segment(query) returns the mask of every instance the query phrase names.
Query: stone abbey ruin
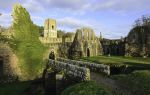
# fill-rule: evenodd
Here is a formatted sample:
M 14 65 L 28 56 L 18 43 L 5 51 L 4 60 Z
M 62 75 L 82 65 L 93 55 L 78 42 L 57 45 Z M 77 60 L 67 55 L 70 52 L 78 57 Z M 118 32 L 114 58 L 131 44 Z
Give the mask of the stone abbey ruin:
M 49 52 L 54 51 L 57 56 L 60 57 L 64 57 L 73 59 L 77 58 L 94 56 L 99 55 L 114 55 L 133 56 L 143 56 L 147 57 L 150 56 L 150 29 L 149 25 L 145 26 L 139 26 L 132 29 L 127 36 L 127 37 L 119 39 L 114 39 L 114 40 L 102 38 L 97 37 L 92 29 L 84 27 L 85 28 L 78 29 L 77 28 L 76 33 L 74 36 L 65 38 L 66 39 L 61 38 L 57 38 L 57 28 L 56 20 L 52 19 L 48 19 L 45 21 L 44 32 L 44 37 L 40 37 L 41 42 L 49 46 L 50 50 Z M 65 53 L 63 52 L 66 51 Z
M 38 39 L 37 43 L 41 43 L 48 48 L 46 52 L 43 57 L 43 59 L 48 59 L 49 54 L 53 51 L 56 58 L 58 58 L 59 57 L 73 59 L 73 60 L 78 59 L 84 57 L 88 57 L 102 55 L 115 55 L 130 56 L 149 57 L 150 55 L 150 21 L 148 20 L 144 23 L 141 25 L 136 25 L 129 33 L 126 38 L 117 39 L 111 40 L 113 39 L 108 39 L 96 36 L 94 30 L 90 28 L 86 27 L 81 28 L 76 30 L 75 34 L 65 37 L 58 37 L 57 22 L 55 19 L 46 19 L 44 25 L 43 35 L 41 36 L 37 35 L 39 36 L 33 40 Z M 0 42 L 0 77 L 5 76 L 16 75 L 21 76 L 21 71 L 20 69 L 18 60 L 19 60 L 18 56 L 14 53 L 12 49 L 7 43 L 3 42 L 3 37 Z M 14 15 L 15 22 L 13 23 L 18 24 L 17 21 L 20 23 L 19 21 L 22 21 L 22 18 L 19 18 L 19 15 L 22 15 L 23 17 L 27 15 L 27 17 L 22 23 L 27 26 L 27 28 L 30 32 L 31 30 L 27 22 L 31 22 L 31 26 L 35 26 L 31 20 L 28 12 L 27 11 L 23 14 L 17 14 L 16 17 Z M 5 36 L 9 38 L 14 35 L 12 27 L 9 28 L 6 32 L 2 32 L 3 30 L 0 26 L 0 29 L 1 35 Z M 18 9 L 14 9 L 14 12 L 18 13 L 22 12 L 19 8 L 25 11 L 25 9 L 20 6 L 18 7 L 17 5 Z M 17 27 L 17 28 L 18 30 L 23 28 Z M 27 42 L 31 41 L 27 39 Z M 19 19 L 16 20 L 17 16 Z M 25 39 L 21 39 L 21 41 L 24 40 Z M 22 47 L 24 45 L 21 45 L 21 49 Z M 24 35 L 20 37 L 22 38 Z
M 150 28 L 147 24 L 147 26 L 139 26 L 132 29 L 129 33 L 127 37 L 119 39 L 112 40 L 108 39 L 102 38 L 97 37 L 92 29 L 84 27 L 85 28 L 78 29 L 76 30 L 76 34 L 72 36 L 63 38 L 58 38 L 57 35 L 57 24 L 56 20 L 52 19 L 47 19 L 46 21 L 45 19 L 44 30 L 44 36 L 40 36 L 39 38 L 41 42 L 49 48 L 45 56 L 49 56 L 50 52 L 54 52 L 55 56 L 57 57 L 61 57 L 73 59 L 77 59 L 83 57 L 87 57 L 101 55 L 115 55 L 130 56 L 134 56 L 149 57 L 150 55 Z M 0 73 L 2 74 L 6 74 L 10 72 L 7 72 L 9 68 L 15 70 L 10 73 L 16 74 L 15 71 L 20 72 L 20 70 L 16 67 L 18 67 L 16 63 L 18 59 L 17 56 L 14 55 L 10 47 L 5 44 L 1 43 L 2 44 L 0 48 L 0 63 L 1 69 Z M 8 33 L 3 33 L 3 35 L 9 36 L 13 34 L 12 31 L 8 31 Z M 16 60 L 14 61 L 9 61 L 11 60 Z M 12 67 L 11 64 L 14 64 Z M 15 63 L 10 63 L 13 62 Z M 18 72 L 17 75 L 19 74 Z
M 64 57 L 71 58 L 80 57 L 93 56 L 100 55 L 102 52 L 101 45 L 98 38 L 97 38 L 92 29 L 88 28 L 84 28 L 78 29 L 75 35 L 70 37 L 60 38 L 57 37 L 57 27 L 56 20 L 52 19 L 48 19 L 45 21 L 44 30 L 44 36 L 39 38 L 41 41 L 43 43 L 49 47 L 49 54 L 52 51 L 54 51 L 55 55 L 59 57 L 66 56 Z M 64 51 L 66 51 L 66 54 L 63 54 Z
M 83 57 L 87 57 L 101 55 L 115 55 L 130 56 L 134 56 L 149 57 L 150 55 L 150 27 L 149 25 L 143 26 L 138 26 L 132 29 L 129 33 L 127 37 L 119 39 L 114 39 L 114 40 L 102 38 L 97 37 L 92 29 L 86 27 L 79 29 L 77 29 L 75 35 L 68 37 L 62 38 L 58 38 L 57 35 L 57 24 L 56 20 L 52 19 L 46 19 L 44 25 L 44 29 L 43 33 L 44 35 L 39 37 L 40 41 L 46 46 L 49 48 L 45 56 L 46 57 L 48 57 L 51 52 L 54 52 L 55 56 L 58 57 L 62 57 L 72 59 L 77 59 Z M 19 68 L 17 66 L 16 61 L 10 61 L 17 59 L 17 56 L 14 55 L 10 47 L 6 44 L 0 43 L 2 44 L 0 50 L 0 69 L 1 67 L 0 73 L 1 75 L 6 74 L 14 74 L 16 75 L 15 70 L 17 70 L 16 72 L 20 72 Z M 9 37 L 14 33 L 10 33 L 13 31 L 8 31 L 8 33 L 1 33 Z M 6 46 L 5 51 L 4 48 L 2 46 Z M 11 70 L 12 69 L 15 71 L 11 72 Z M 10 73 L 8 73 L 8 68 Z M 21 73 L 17 73 L 17 75 L 19 74 Z M 16 63 L 11 63 L 14 62 Z M 14 64 L 16 65 L 11 65 Z
M 92 28 L 86 27 L 82 27 L 74 31 L 76 32 L 66 32 L 57 28 L 57 20 L 50 18 L 46 19 L 43 26 L 39 26 L 34 24 L 27 10 L 19 4 L 16 4 L 12 11 L 12 15 L 13 20 L 11 26 L 7 28 L 0 27 L 0 84 L 4 85 L 8 85 L 9 89 L 6 88 L 6 92 L 13 92 L 7 90 L 12 90 L 17 93 L 18 89 L 23 89 L 19 86 L 27 82 L 28 87 L 23 90 L 22 95 L 83 95 L 101 95 L 106 89 L 106 92 L 110 92 L 113 94 L 102 94 L 105 95 L 149 95 L 150 91 L 150 87 L 149 83 L 150 77 L 150 63 L 150 17 L 143 16 L 135 22 L 135 24 L 130 31 L 126 37 L 118 39 L 111 39 L 103 38 L 101 34 L 97 36 Z M 63 94 L 69 88 L 73 89 L 68 91 L 72 94 Z M 3 86 L 0 86 L 0 93 L 5 90 Z M 80 86 L 80 89 L 75 86 L 75 89 L 69 86 L 74 86 L 74 84 Z M 16 92 L 12 88 L 17 88 Z M 109 91 L 107 91 L 107 87 L 110 88 Z M 94 84 L 88 84 L 92 82 Z M 75 94 L 71 93 L 75 91 Z M 86 94 L 82 94 L 83 91 Z M 17 84 L 17 87 L 14 86 Z

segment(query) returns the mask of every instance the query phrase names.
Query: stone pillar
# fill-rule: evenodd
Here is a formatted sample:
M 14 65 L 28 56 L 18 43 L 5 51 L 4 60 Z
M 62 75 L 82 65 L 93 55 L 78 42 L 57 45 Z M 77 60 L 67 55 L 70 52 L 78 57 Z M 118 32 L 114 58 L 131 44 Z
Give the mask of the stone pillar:
M 88 40 L 90 40 L 90 32 L 88 30 Z
M 52 73 L 48 73 L 48 78 L 46 78 L 45 83 L 45 95 L 51 95 L 49 94 L 54 95 L 56 95 L 56 72 L 50 72 Z
M 92 32 L 92 40 L 95 40 L 94 36 L 94 32 Z
M 87 33 L 84 29 L 83 33 L 84 31 L 84 40 L 88 40 L 87 36 L 88 38 L 88 34 Z

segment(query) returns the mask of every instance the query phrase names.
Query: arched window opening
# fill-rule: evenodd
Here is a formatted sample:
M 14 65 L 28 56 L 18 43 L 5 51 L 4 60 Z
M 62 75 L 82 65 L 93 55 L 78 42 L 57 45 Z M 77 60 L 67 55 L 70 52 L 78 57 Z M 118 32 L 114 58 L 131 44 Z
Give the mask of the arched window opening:
M 90 50 L 91 49 L 87 48 L 87 57 L 90 57 Z
M 52 24 L 52 28 L 54 31 L 54 26 Z

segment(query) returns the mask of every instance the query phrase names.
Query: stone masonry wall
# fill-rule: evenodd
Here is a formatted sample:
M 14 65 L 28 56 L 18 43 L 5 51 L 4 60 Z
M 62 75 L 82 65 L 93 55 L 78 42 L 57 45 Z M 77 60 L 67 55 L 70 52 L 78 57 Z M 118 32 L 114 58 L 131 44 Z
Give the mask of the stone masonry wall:
M 57 61 L 49 59 L 50 63 L 49 61 L 50 65 L 50 67 L 51 67 L 59 71 L 62 71 L 60 70 L 65 71 L 63 72 L 69 76 L 73 77 L 77 77 L 81 79 L 83 81 L 91 80 L 90 79 L 90 70 L 88 68 L 80 67 L 76 65 L 69 64 L 64 62 Z

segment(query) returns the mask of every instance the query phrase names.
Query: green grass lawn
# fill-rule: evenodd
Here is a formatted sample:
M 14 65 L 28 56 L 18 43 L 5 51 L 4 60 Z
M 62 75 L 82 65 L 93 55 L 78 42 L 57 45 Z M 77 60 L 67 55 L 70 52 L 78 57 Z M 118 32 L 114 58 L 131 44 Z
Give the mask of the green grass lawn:
M 111 78 L 116 80 L 122 84 L 122 88 L 123 87 L 127 89 L 133 93 L 135 94 L 133 95 L 150 95 L 150 71 L 148 70 L 138 70 L 140 71 L 136 71 L 130 74 L 125 74 L 115 75 L 111 76 Z
M 88 81 L 90 82 L 84 82 L 76 84 L 64 90 L 64 92 L 60 95 L 112 95 L 108 90 L 104 89 L 105 88 L 101 86 L 92 81 Z
M 16 83 L 2 84 L 0 84 L 0 95 L 22 95 L 24 91 L 24 90 L 28 88 L 30 84 L 30 82 L 16 82 Z
M 83 58 L 80 60 L 95 62 L 95 63 L 104 64 L 110 65 L 112 67 L 116 66 L 114 65 L 129 65 L 130 68 L 134 71 L 127 74 L 122 74 L 120 73 L 116 75 L 112 75 L 109 77 L 115 80 L 119 83 L 120 83 L 121 87 L 124 87 L 122 88 L 126 89 L 132 93 L 135 93 L 132 95 L 150 95 L 150 58 L 135 57 L 131 57 L 115 56 L 109 56 L 111 57 L 105 56 L 97 56 L 93 57 Z M 116 67 L 119 68 L 118 66 Z M 129 68 L 128 70 L 130 70 Z
M 132 65 L 150 65 L 150 58 L 135 57 L 131 57 L 117 56 L 109 56 L 111 57 L 105 56 L 96 56 L 92 57 L 86 57 L 82 58 L 82 59 L 94 62 L 102 64 L 115 65 L 125 65 L 123 64 Z

